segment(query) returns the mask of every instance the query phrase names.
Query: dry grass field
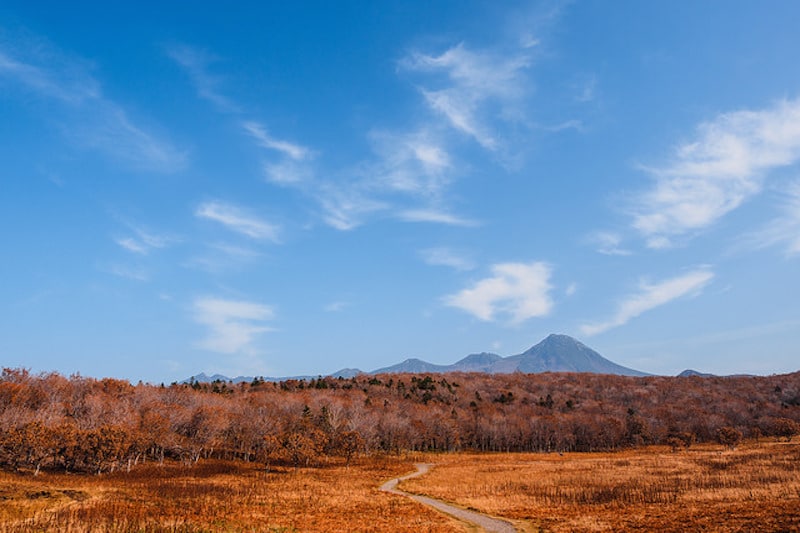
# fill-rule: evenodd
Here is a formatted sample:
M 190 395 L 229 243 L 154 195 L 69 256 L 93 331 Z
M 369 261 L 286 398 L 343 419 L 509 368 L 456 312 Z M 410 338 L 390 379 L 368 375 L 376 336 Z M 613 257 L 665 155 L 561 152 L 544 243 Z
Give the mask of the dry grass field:
M 404 490 L 430 495 L 462 506 L 510 519 L 527 531 L 800 531 L 800 443 L 747 443 L 734 451 L 707 444 L 674 453 L 664 446 L 610 453 L 540 454 L 414 454 L 402 457 L 362 458 L 348 468 L 341 464 L 305 469 L 278 468 L 268 473 L 257 465 L 239 462 L 203 461 L 192 468 L 177 464 L 139 466 L 129 473 L 90 475 L 0 473 L 0 533 L 28 531 L 175 531 L 264 531 L 271 532 L 321 531 L 464 532 L 462 524 L 399 496 L 379 492 L 379 483 L 413 470 L 413 461 L 437 464 L 428 475 L 401 483 Z
M 428 495 L 486 513 L 527 523 L 531 531 L 800 531 L 800 443 L 748 443 L 735 450 L 723 449 L 719 446 L 705 445 L 674 453 L 664 446 L 612 453 L 559 454 L 452 454 L 428 456 L 424 460 L 438 465 L 427 475 L 401 484 L 404 490 Z
M 464 531 L 457 522 L 404 498 L 380 492 L 377 486 L 387 479 L 413 470 L 413 463 L 399 459 L 365 459 L 347 468 L 343 465 L 314 469 L 281 469 L 268 473 L 251 464 L 240 463 L 206 462 L 190 468 L 175 464 L 162 467 L 151 465 L 140 466 L 131 472 L 97 476 L 87 475 L 42 474 L 37 476 L 0 473 L 0 532 L 45 531 L 74 532 L 136 532 L 255 531 L 278 532 L 307 531 L 380 531 L 448 533 Z

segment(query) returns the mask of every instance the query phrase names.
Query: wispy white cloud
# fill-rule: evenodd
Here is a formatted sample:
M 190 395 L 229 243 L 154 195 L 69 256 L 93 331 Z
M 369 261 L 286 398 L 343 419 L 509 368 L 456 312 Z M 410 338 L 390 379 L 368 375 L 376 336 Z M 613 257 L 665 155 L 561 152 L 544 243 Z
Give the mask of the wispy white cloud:
M 625 324 L 630 320 L 650 310 L 684 296 L 698 293 L 714 278 L 714 273 L 708 268 L 700 268 L 682 275 L 655 283 L 640 281 L 638 291 L 630 295 L 620 303 L 615 314 L 607 321 L 582 325 L 580 329 L 584 335 L 594 335 Z
M 119 246 L 131 252 L 144 255 L 149 252 L 149 248 L 142 243 L 135 239 L 130 237 L 116 239 L 115 241 Z
M 0 77 L 10 80 L 16 87 L 43 98 L 56 101 L 59 105 L 48 112 L 45 118 L 60 125 L 64 136 L 79 146 L 98 150 L 110 156 L 127 162 L 138 168 L 163 172 L 173 172 L 184 168 L 187 158 L 186 152 L 178 149 L 163 135 L 158 134 L 131 119 L 130 114 L 123 106 L 103 95 L 100 84 L 89 72 L 89 63 L 78 58 L 69 57 L 45 43 L 41 38 L 32 42 L 18 41 L 15 55 L 0 46 Z
M 527 49 L 531 49 L 537 47 L 541 44 L 541 40 L 529 32 L 525 32 L 519 39 L 519 44 L 521 48 Z
M 314 171 L 305 163 L 299 163 L 292 160 L 285 160 L 278 163 L 268 163 L 263 166 L 264 175 L 269 183 L 281 186 L 298 186 L 310 183 L 314 177 Z
M 114 264 L 104 269 L 109 273 L 118 277 L 141 282 L 146 282 L 150 280 L 150 274 L 144 269 L 139 267 L 135 267 L 117 264 Z
M 255 139 L 258 144 L 262 147 L 277 151 L 295 160 L 304 160 L 309 158 L 313 154 L 309 149 L 300 145 L 276 138 L 270 135 L 264 125 L 255 121 L 244 121 L 241 125 L 245 132 Z
M 577 82 L 574 87 L 576 93 L 574 99 L 580 103 L 585 103 L 593 101 L 595 99 L 597 91 L 597 77 L 594 75 L 590 75 Z
M 648 246 L 652 248 L 665 248 L 673 245 L 676 238 L 704 229 L 761 191 L 764 176 L 771 170 L 795 164 L 800 160 L 800 99 L 779 101 L 771 107 L 755 111 L 745 110 L 726 113 L 698 126 L 696 140 L 679 146 L 672 159 L 664 167 L 648 169 L 655 179 L 655 186 L 636 198 L 633 210 L 633 227 L 645 237 Z
M 568 130 L 575 130 L 582 133 L 585 129 L 584 123 L 580 120 L 576 119 L 569 119 L 562 122 L 551 125 L 544 125 L 540 127 L 547 131 L 556 133 Z
M 578 288 L 578 287 L 577 283 L 573 282 L 574 283 L 571 283 L 565 288 L 564 293 L 567 296 L 572 296 L 577 292 Z
M 186 261 L 185 266 L 202 270 L 214 273 L 239 270 L 251 264 L 260 258 L 263 254 L 255 250 L 249 248 L 223 243 L 213 243 L 208 245 L 206 251 Z
M 387 203 L 362 192 L 358 185 L 322 184 L 316 188 L 314 192 L 322 210 L 323 221 L 330 226 L 341 231 L 348 231 L 354 229 L 364 223 L 369 216 L 377 212 L 384 211 L 389 207 Z
M 328 304 L 323 308 L 327 312 L 340 312 L 342 311 L 351 305 L 349 302 L 343 301 L 336 301 Z
M 423 208 L 421 209 L 412 209 L 400 211 L 397 216 L 401 220 L 408 222 L 433 223 L 455 226 L 468 227 L 474 227 L 480 225 L 477 221 L 464 218 L 446 211 L 433 208 Z
M 239 107 L 217 89 L 220 83 L 219 78 L 214 76 L 210 73 L 210 66 L 218 59 L 208 52 L 186 45 L 182 44 L 167 47 L 166 51 L 168 56 L 184 69 L 188 74 L 200 97 L 210 101 L 220 109 L 227 112 L 240 112 Z
M 617 233 L 608 231 L 598 231 L 591 234 L 586 237 L 586 243 L 595 248 L 597 252 L 606 255 L 618 255 L 622 256 L 631 255 L 631 251 L 622 247 L 622 236 Z
M 246 209 L 231 204 L 218 201 L 212 201 L 201 204 L 195 211 L 195 216 L 217 222 L 224 225 L 229 229 L 255 239 L 267 240 L 277 243 L 279 242 L 279 226 L 270 223 L 260 218 Z
M 791 256 L 800 254 L 800 179 L 789 184 L 783 192 L 781 209 L 782 213 L 771 221 L 763 228 L 747 235 L 742 239 L 748 247 L 758 249 L 778 245 L 785 246 L 786 253 Z
M 510 56 L 469 50 L 463 45 L 458 45 L 439 55 L 411 54 L 400 61 L 400 67 L 406 71 L 428 75 L 426 86 L 420 89 L 427 106 L 446 120 L 427 120 L 415 128 L 405 131 L 374 131 L 369 134 L 373 157 L 356 165 L 345 180 L 322 182 L 313 180 L 305 168 L 291 167 L 281 164 L 266 167 L 267 179 L 272 183 L 297 187 L 318 200 L 325 223 L 340 230 L 351 230 L 377 215 L 405 222 L 430 223 L 467 227 L 477 226 L 477 222 L 454 213 L 446 196 L 461 167 L 447 148 L 453 137 L 452 128 L 468 134 L 485 147 L 495 149 L 498 145 L 489 125 L 516 104 L 517 98 L 525 93 L 522 72 L 528 63 L 527 56 L 519 52 Z M 445 78 L 444 87 L 436 87 L 436 76 Z
M 176 149 L 174 145 L 161 136 L 138 125 L 129 118 L 127 111 L 113 102 L 101 101 L 85 109 L 81 109 L 79 118 L 71 119 L 69 124 L 62 127 L 64 135 L 77 144 L 83 147 L 97 150 L 117 159 L 128 162 L 133 167 L 162 172 L 175 172 L 185 168 L 188 157 L 186 152 Z
M 421 73 L 444 74 L 447 79 L 446 83 L 432 81 L 429 85 L 438 85 L 438 88 L 424 87 L 420 89 L 428 106 L 434 111 L 444 117 L 452 127 L 472 137 L 486 149 L 494 150 L 498 149 L 498 140 L 491 127 L 492 119 L 512 115 L 506 111 L 514 106 L 524 93 L 525 86 L 523 73 L 532 63 L 527 53 L 504 54 L 470 50 L 462 43 L 447 50 L 438 56 L 419 53 L 414 53 L 401 60 L 400 66 L 409 71 Z M 500 107 L 499 111 L 491 109 L 492 105 Z
M 85 101 L 102 98 L 99 84 L 87 72 L 87 65 L 78 60 L 68 60 L 56 54 L 57 61 L 61 64 L 61 68 L 45 65 L 37 65 L 13 57 L 0 49 L 0 76 L 6 77 L 18 83 L 25 88 L 47 97 L 58 99 L 73 105 L 80 104 Z M 31 49 L 31 54 L 35 56 L 35 51 Z
M 149 254 L 152 250 L 164 248 L 176 240 L 171 236 L 157 234 L 133 224 L 128 223 L 126 224 L 134 235 L 115 238 L 116 244 L 128 251 L 136 254 L 145 255 Z
M 374 157 L 355 165 L 351 169 L 334 173 L 324 180 L 319 178 L 306 162 L 287 159 L 275 164 L 267 164 L 264 168 L 267 181 L 275 185 L 294 189 L 317 202 L 322 221 L 333 228 L 344 231 L 352 230 L 379 216 L 407 222 L 423 222 L 459 226 L 473 226 L 477 223 L 452 213 L 445 207 L 447 190 L 453 179 L 454 166 L 448 152 L 435 134 L 423 128 L 411 133 L 372 132 L 369 136 Z
M 472 137 L 485 148 L 492 150 L 497 148 L 498 142 L 493 135 L 489 132 L 487 127 L 480 123 L 476 115 L 477 102 L 454 90 L 440 90 L 438 91 L 423 91 L 426 102 L 434 110 L 444 115 L 449 121 L 453 127 Z
M 425 249 L 418 252 L 425 263 L 435 266 L 446 266 L 461 271 L 467 271 L 475 268 L 474 262 L 464 254 L 449 248 L 440 247 Z
M 401 134 L 385 132 L 373 132 L 370 137 L 377 161 L 365 170 L 373 187 L 380 185 L 389 191 L 424 197 L 437 197 L 451 181 L 452 160 L 449 154 L 441 141 L 429 130 L 422 129 L 408 134 Z
M 492 276 L 479 281 L 471 287 L 443 298 L 446 305 L 461 309 L 484 321 L 493 321 L 500 315 L 507 316 L 514 325 L 529 319 L 548 315 L 552 309 L 553 303 L 550 293 L 552 289 L 550 281 L 552 270 L 551 266 L 541 261 L 531 263 L 505 263 L 492 265 Z
M 193 314 L 195 321 L 209 328 L 208 335 L 198 344 L 201 348 L 211 351 L 227 354 L 235 354 L 253 349 L 252 344 L 258 335 L 272 330 L 264 322 L 274 319 L 275 313 L 272 307 L 251 301 L 232 300 L 210 297 L 196 298 L 193 304 Z

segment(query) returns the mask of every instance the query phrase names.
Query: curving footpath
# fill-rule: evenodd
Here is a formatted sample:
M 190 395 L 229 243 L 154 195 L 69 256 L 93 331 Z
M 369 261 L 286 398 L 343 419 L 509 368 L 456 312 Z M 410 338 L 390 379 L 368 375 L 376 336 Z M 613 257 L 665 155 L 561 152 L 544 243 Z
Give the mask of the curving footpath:
M 516 529 L 508 522 L 475 512 L 460 508 L 432 498 L 405 492 L 397 488 L 400 481 L 423 475 L 428 472 L 433 464 L 416 464 L 417 472 L 398 478 L 392 479 L 381 485 L 380 490 L 393 494 L 405 496 L 463 521 L 468 522 L 481 528 L 485 531 L 491 533 L 515 533 Z

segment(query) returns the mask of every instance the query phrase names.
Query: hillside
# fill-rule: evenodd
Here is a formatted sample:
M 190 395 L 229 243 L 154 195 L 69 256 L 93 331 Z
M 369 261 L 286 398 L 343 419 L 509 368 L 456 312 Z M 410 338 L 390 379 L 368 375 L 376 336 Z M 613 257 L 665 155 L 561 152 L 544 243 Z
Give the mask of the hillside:
M 492 353 L 483 352 L 471 354 L 450 365 L 438 365 L 416 358 L 409 358 L 400 363 L 380 368 L 366 373 L 373 375 L 405 373 L 423 374 L 428 373 L 473 372 L 496 374 L 514 373 L 571 372 L 619 375 L 628 376 L 645 376 L 649 374 L 620 365 L 606 358 L 584 344 L 569 336 L 560 334 L 552 334 L 521 354 L 505 357 Z M 231 380 L 219 375 L 208 378 L 203 373 L 184 382 L 192 382 L 232 381 L 236 383 L 253 380 L 253 378 L 239 377 Z M 352 377 L 364 372 L 360 370 L 347 368 L 331 374 L 330 377 Z M 288 379 L 310 379 L 310 376 L 297 376 L 289 378 L 261 378 L 267 381 L 278 381 Z
M 96 380 L 79 376 L 67 378 L 52 373 L 35 376 L 23 370 L 5 369 L 0 377 L 0 468 L 53 469 L 96 473 L 119 468 L 138 457 L 160 462 L 165 457 L 191 463 L 205 457 L 303 464 L 322 454 L 350 457 L 357 453 L 412 450 L 539 451 L 579 451 L 608 450 L 650 444 L 687 446 L 696 441 L 735 442 L 742 437 L 792 437 L 800 426 L 800 373 L 763 377 L 636 377 L 589 373 L 490 374 L 486 373 L 360 375 L 352 378 L 334 377 L 274 382 L 149 385 L 110 379 Z
M 519 372 L 528 373 L 557 372 L 580 372 L 634 376 L 645 376 L 645 373 L 616 364 L 570 336 L 558 334 L 552 334 L 521 354 L 505 357 L 490 353 L 472 354 L 451 365 L 436 365 L 417 359 L 410 359 L 398 364 L 373 371 L 369 374 L 398 373 L 407 373 L 484 372 L 494 374 Z

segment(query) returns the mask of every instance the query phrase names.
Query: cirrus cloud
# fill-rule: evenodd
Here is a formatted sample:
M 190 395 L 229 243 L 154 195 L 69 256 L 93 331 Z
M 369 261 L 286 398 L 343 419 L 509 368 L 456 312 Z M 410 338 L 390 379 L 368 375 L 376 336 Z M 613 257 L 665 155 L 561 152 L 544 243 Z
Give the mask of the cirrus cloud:
M 783 192 L 781 200 L 781 214 L 773 219 L 763 228 L 745 236 L 743 240 L 748 247 L 758 249 L 778 245 L 783 245 L 787 255 L 791 256 L 800 254 L 800 180 L 796 180 L 788 185 Z
M 483 148 L 493 151 L 499 149 L 499 141 L 491 126 L 492 118 L 519 115 L 509 112 L 525 92 L 524 71 L 529 67 L 531 62 L 528 54 L 520 51 L 507 55 L 486 51 L 472 51 L 462 43 L 450 48 L 438 56 L 414 52 L 400 62 L 400 66 L 410 72 L 434 74 L 445 74 L 448 83 L 439 83 L 437 88 L 429 88 L 437 83 L 431 79 L 428 88 L 419 88 L 428 107 L 446 120 L 451 127 L 475 139 Z M 492 105 L 499 107 L 496 113 L 492 112 Z
M 167 173 L 180 171 L 186 167 L 188 158 L 185 151 L 177 148 L 167 137 L 155 128 L 143 125 L 143 121 L 132 118 L 130 110 L 102 93 L 102 85 L 91 73 L 91 63 L 81 58 L 68 55 L 40 38 L 21 38 L 16 42 L 13 51 L 0 41 L 0 81 L 7 80 L 11 86 L 26 93 L 23 102 L 28 103 L 30 94 L 57 104 L 42 116 L 44 120 L 57 124 L 65 138 L 79 147 L 95 150 L 127 163 L 134 168 Z
M 633 227 L 644 236 L 648 247 L 658 249 L 672 246 L 676 238 L 704 229 L 760 192 L 765 175 L 771 170 L 795 164 L 800 160 L 800 99 L 779 101 L 771 107 L 755 111 L 744 110 L 721 114 L 713 120 L 699 125 L 695 140 L 679 146 L 671 160 L 664 167 L 647 169 L 655 178 L 654 186 L 636 198 L 632 209 Z
M 639 290 L 629 296 L 619 304 L 616 313 L 608 320 L 601 322 L 585 324 L 580 328 L 583 334 L 591 336 L 625 324 L 630 320 L 648 311 L 681 297 L 699 292 L 713 279 L 714 274 L 709 268 L 701 268 L 682 275 L 654 283 L 643 281 L 639 282 Z
M 550 282 L 552 271 L 551 266 L 543 262 L 531 263 L 504 263 L 496 264 L 491 267 L 492 276 L 478 281 L 471 287 L 443 298 L 445 305 L 458 308 L 484 321 L 494 321 L 500 315 L 507 317 L 512 324 L 518 324 L 531 318 L 546 316 L 552 311 L 553 303 L 550 293 L 552 286 Z
M 258 335 L 272 330 L 263 323 L 274 318 L 275 312 L 270 306 L 248 301 L 226 299 L 210 297 L 197 298 L 193 304 L 193 312 L 195 321 L 207 327 L 209 331 L 207 336 L 198 343 L 199 347 L 211 351 L 228 354 L 234 354 L 247 351 L 252 349 L 252 343 Z
M 243 208 L 230 204 L 217 201 L 202 203 L 195 211 L 195 216 L 217 222 L 225 226 L 229 229 L 255 239 L 264 240 L 269 240 L 275 243 L 279 242 L 278 234 L 279 230 L 278 226 L 265 221 Z

